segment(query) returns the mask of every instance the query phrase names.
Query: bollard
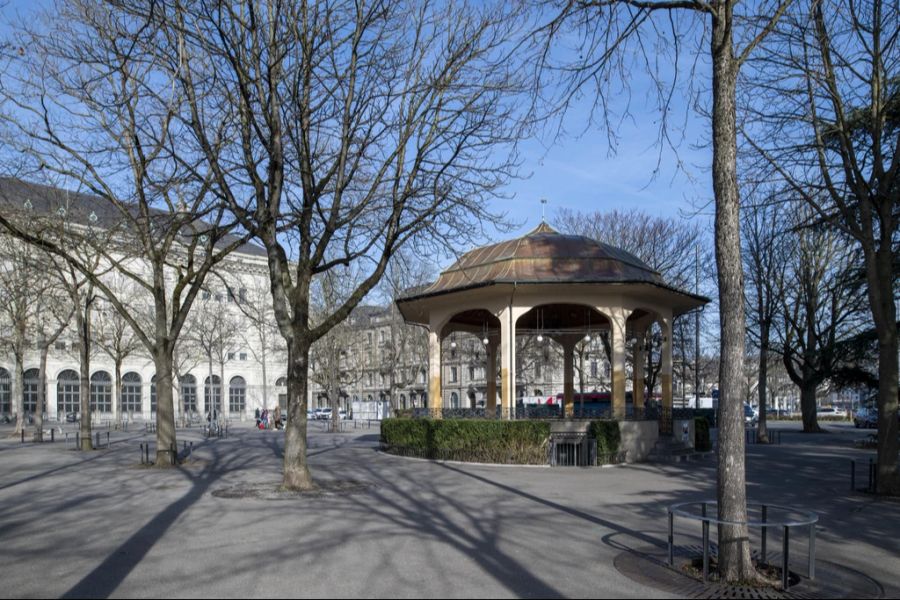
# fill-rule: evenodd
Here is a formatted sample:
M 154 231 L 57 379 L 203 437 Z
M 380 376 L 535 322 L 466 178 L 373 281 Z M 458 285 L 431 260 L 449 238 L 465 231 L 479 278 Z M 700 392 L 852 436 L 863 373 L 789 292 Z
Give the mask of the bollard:
M 783 546 L 782 569 L 783 569 L 782 576 L 782 587 L 783 591 L 787 591 L 789 584 L 789 526 L 783 526 Z
M 175 444 L 171 442 L 169 451 L 170 455 L 171 464 L 174 465 L 176 464 L 176 451 Z
M 95 439 L 95 444 L 94 448 L 98 450 L 99 450 L 101 446 L 100 443 L 100 432 L 96 432 Z
M 188 458 L 192 457 L 193 447 L 193 443 L 191 440 L 190 444 Z
M 144 444 L 140 442 L 140 462 L 143 466 L 144 462 Z
M 75 435 L 75 443 L 76 447 L 79 451 L 81 450 L 80 437 L 80 432 L 76 432 Z
M 51 428 L 51 443 L 55 443 L 55 429 L 53 428 Z
M 21 443 L 25 443 L 25 431 L 24 426 L 23 429 L 21 431 Z
M 109 449 L 110 445 L 110 432 L 107 432 L 106 437 L 107 435 L 107 441 L 106 448 Z
M 702 572 L 703 582 L 707 582 L 709 573 L 709 520 L 702 520 L 703 546 L 703 559 Z
M 146 445 L 146 461 L 148 465 L 152 463 L 150 461 L 149 459 L 150 449 L 150 445 L 148 442 Z
M 668 525 L 669 529 L 668 534 L 668 563 L 670 567 L 674 566 L 674 515 L 669 509 L 668 514 Z
M 762 522 L 763 524 L 761 530 L 761 564 L 766 564 L 767 544 L 767 506 L 762 504 Z

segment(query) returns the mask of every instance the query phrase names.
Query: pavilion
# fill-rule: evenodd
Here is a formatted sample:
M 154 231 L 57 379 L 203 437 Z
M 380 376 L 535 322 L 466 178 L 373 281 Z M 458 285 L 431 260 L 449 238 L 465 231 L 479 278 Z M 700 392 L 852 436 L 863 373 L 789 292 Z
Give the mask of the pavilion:
M 397 300 L 398 307 L 407 322 L 423 325 L 429 329 L 429 403 L 439 414 L 442 407 L 441 356 L 442 340 L 456 330 L 476 335 L 485 345 L 488 415 L 496 412 L 496 375 L 499 348 L 502 417 L 513 418 L 516 399 L 516 334 L 528 334 L 553 339 L 562 346 L 564 358 L 564 415 L 574 415 L 574 353 L 577 342 L 601 334 L 608 336 L 612 385 L 611 393 L 613 417 L 625 417 L 627 351 L 631 348 L 633 364 L 633 401 L 636 409 L 644 406 L 646 349 L 642 341 L 651 323 L 658 323 L 662 332 L 660 383 L 663 410 L 672 409 L 672 327 L 674 318 L 708 303 L 710 299 L 669 286 L 656 271 L 630 253 L 583 236 L 561 234 L 543 222 L 534 230 L 519 238 L 477 248 L 466 253 L 427 287 L 418 289 Z

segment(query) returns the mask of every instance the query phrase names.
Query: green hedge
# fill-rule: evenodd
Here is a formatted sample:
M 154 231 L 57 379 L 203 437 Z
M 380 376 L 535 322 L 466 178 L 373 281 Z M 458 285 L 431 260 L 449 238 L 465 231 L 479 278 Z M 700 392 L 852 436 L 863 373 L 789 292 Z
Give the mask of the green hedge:
M 606 420 L 594 421 L 590 423 L 588 431 L 589 435 L 596 439 L 597 449 L 597 464 L 610 464 L 618 461 L 618 457 L 621 440 L 621 435 L 618 421 Z
M 694 439 L 695 451 L 704 452 L 711 450 L 710 427 L 709 421 L 704 417 L 695 417 L 694 421 L 695 431 L 695 441 Z
M 512 464 L 547 464 L 550 429 L 549 422 L 531 421 L 511 421 L 448 419 L 437 420 L 423 419 L 389 418 L 381 422 L 381 441 L 385 450 L 393 453 L 421 457 L 464 461 Z

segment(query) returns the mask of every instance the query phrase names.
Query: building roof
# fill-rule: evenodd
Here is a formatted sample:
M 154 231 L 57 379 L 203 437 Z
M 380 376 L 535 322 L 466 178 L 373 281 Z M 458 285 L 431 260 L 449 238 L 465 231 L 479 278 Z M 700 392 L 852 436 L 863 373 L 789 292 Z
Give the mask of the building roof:
M 100 227 L 111 228 L 120 223 L 123 217 L 120 209 L 107 200 L 97 196 L 29 182 L 13 178 L 0 178 L 0 206 L 5 212 L 24 211 L 27 201 L 30 210 L 39 215 L 50 215 L 64 209 L 66 217 L 77 223 L 85 225 L 95 224 Z M 265 249 L 253 243 L 244 243 L 235 250 L 236 253 L 265 257 L 266 253 Z M 157 218 L 162 221 L 171 217 L 172 213 L 157 209 L 151 209 L 151 218 Z M 225 246 L 237 240 L 237 236 L 229 234 L 220 239 L 217 246 Z M 137 215 L 137 208 L 135 204 L 133 214 Z
M 401 301 L 405 301 L 498 283 L 526 284 L 531 283 L 646 283 L 670 289 L 659 274 L 631 253 L 584 236 L 561 234 L 545 223 L 541 223 L 536 229 L 519 238 L 481 247 L 468 252 L 442 273 L 438 279 L 429 286 L 408 291 Z

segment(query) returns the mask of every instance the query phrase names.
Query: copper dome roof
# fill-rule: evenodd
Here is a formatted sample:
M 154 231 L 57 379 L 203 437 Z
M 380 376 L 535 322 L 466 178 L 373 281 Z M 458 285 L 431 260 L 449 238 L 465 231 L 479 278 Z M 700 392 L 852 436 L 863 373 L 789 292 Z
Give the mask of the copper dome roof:
M 468 252 L 442 273 L 432 285 L 413 291 L 407 298 L 430 296 L 469 288 L 498 283 L 648 283 L 666 287 L 659 273 L 632 254 L 610 245 L 582 236 L 560 234 L 544 222 L 523 237 L 478 248 Z

